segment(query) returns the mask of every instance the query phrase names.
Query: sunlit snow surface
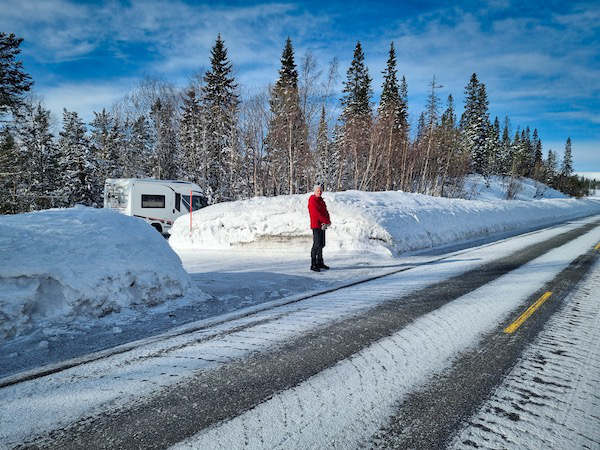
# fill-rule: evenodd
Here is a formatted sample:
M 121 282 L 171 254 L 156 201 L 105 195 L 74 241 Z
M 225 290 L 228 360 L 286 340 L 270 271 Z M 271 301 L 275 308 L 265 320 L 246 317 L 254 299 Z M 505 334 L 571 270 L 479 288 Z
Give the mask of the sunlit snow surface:
M 362 251 L 391 255 L 413 250 L 434 247 L 496 233 L 553 223 L 582 216 L 598 210 L 598 200 L 556 198 L 524 201 L 520 200 L 488 200 L 474 200 L 453 199 L 393 191 L 381 192 L 348 191 L 323 193 L 333 224 L 327 231 L 327 252 Z M 171 231 L 170 243 L 177 251 L 216 249 L 305 249 L 310 247 L 312 236 L 309 224 L 307 205 L 309 194 L 296 194 L 271 198 L 259 197 L 246 200 L 216 204 L 193 213 L 191 228 L 189 215 L 178 218 Z
M 49 322 L 64 323 L 98 319 L 133 307 L 147 308 L 184 296 L 191 287 L 190 277 L 183 269 L 180 260 L 162 237 L 142 221 L 107 210 L 82 207 L 66 208 L 24 214 L 0 216 L 0 330 L 0 341 L 42 328 Z
M 334 224 L 327 233 L 326 260 L 333 270 L 316 274 L 308 270 L 311 241 L 307 207 L 308 194 L 223 203 L 194 213 L 191 238 L 189 231 L 189 216 L 184 216 L 175 224 L 175 235 L 167 242 L 176 250 L 192 280 L 190 291 L 187 276 L 165 240 L 143 221 L 110 212 L 81 208 L 0 217 L 2 251 L 10 257 L 0 262 L 0 319 L 0 332 L 6 337 L 0 344 L 0 377 L 40 365 L 55 362 L 157 334 L 184 323 L 210 318 L 274 301 L 332 288 L 386 272 L 407 264 L 417 263 L 424 259 L 396 252 L 435 248 L 438 253 L 443 246 L 489 239 L 600 212 L 600 200 L 559 198 L 528 201 L 502 201 L 503 181 L 494 177 L 487 182 L 472 176 L 471 194 L 486 201 L 448 199 L 398 192 L 356 192 L 324 193 Z M 524 180 L 521 198 L 532 198 L 539 187 L 532 180 Z M 562 194 L 544 187 L 546 196 L 558 197 Z
M 383 301 L 404 295 L 428 285 L 473 269 L 493 259 L 505 256 L 527 245 L 545 240 L 590 221 L 586 219 L 480 248 L 466 251 L 435 264 L 422 266 L 354 288 L 347 289 L 261 312 L 187 334 L 139 345 L 135 349 L 38 379 L 0 389 L 0 424 L 0 443 L 9 447 L 39 433 L 67 426 L 81 418 L 90 417 L 124 406 L 135 408 L 136 403 L 167 386 L 181 382 L 203 370 L 210 370 L 220 365 L 281 344 L 314 328 L 356 314 Z M 506 280 L 513 295 L 501 302 L 477 302 L 472 294 L 426 316 L 410 330 L 413 334 L 402 334 L 387 343 L 416 364 L 407 371 L 403 360 L 391 361 L 389 369 L 396 367 L 400 374 L 396 380 L 389 380 L 393 386 L 399 386 L 398 396 L 423 383 L 436 371 L 443 370 L 457 352 L 476 343 L 481 333 L 505 316 L 534 288 L 557 272 L 581 251 L 600 240 L 599 231 L 595 231 L 533 262 Z M 316 435 L 307 436 L 308 431 L 319 432 L 318 427 L 325 424 L 324 440 L 334 432 L 336 427 L 326 427 L 330 416 L 346 430 L 353 419 L 360 427 L 338 442 L 358 442 L 368 438 L 370 433 L 380 425 L 395 396 L 391 395 L 381 401 L 383 416 L 372 410 L 365 414 L 362 404 L 371 405 L 382 398 L 374 386 L 385 388 L 388 375 L 378 364 L 370 365 L 373 359 L 391 358 L 384 348 L 376 345 L 325 373 L 310 379 L 298 394 L 302 404 L 319 410 L 327 420 L 316 419 L 309 428 L 276 435 L 277 421 L 269 424 L 265 443 L 289 435 L 283 445 L 292 442 L 315 442 Z M 321 391 L 324 400 L 314 400 L 313 381 L 338 389 L 361 378 L 367 377 L 359 390 L 352 388 L 352 405 L 358 405 L 356 416 L 336 408 L 349 394 L 334 389 L 331 394 Z M 479 319 L 466 321 L 474 326 L 465 336 L 450 325 L 455 321 L 472 315 Z M 434 350 L 432 357 L 421 363 L 414 352 L 419 350 L 424 342 Z M 295 391 L 287 391 L 282 398 L 291 409 L 296 403 L 288 399 Z M 253 436 L 257 439 L 265 438 L 265 433 L 262 429 Z M 428 331 L 432 323 L 440 329 L 440 333 Z M 304 427 L 308 422 L 300 414 L 299 424 Z M 485 297 L 495 289 L 477 291 Z M 290 418 L 297 416 L 297 410 L 289 409 Z M 250 425 L 259 423 L 250 414 Z M 329 394 L 340 400 L 328 402 Z M 537 281 L 525 282 L 529 275 Z M 376 382 L 368 377 L 382 377 Z M 224 438 L 223 446 L 232 441 Z M 267 411 L 259 406 L 256 412 Z M 491 308 L 482 308 L 483 303 Z M 236 331 L 242 325 L 243 331 Z

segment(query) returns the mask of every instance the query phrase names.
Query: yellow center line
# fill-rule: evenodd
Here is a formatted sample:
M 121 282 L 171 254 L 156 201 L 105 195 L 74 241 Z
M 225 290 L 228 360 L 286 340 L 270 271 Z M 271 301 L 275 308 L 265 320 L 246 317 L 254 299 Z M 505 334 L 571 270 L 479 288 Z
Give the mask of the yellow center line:
M 599 243 L 593 248 L 596 250 L 600 250 L 600 243 Z
M 509 334 L 513 333 L 534 313 L 552 294 L 552 292 L 546 292 L 533 304 L 514 321 L 514 322 L 504 329 L 504 332 Z

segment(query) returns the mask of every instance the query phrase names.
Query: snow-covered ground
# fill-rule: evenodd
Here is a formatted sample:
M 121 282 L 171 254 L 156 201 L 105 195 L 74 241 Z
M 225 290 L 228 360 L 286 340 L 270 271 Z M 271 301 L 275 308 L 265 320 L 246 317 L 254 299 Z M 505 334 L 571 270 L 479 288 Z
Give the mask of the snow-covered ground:
M 489 188 L 479 181 L 480 193 L 488 189 L 485 201 L 437 198 L 399 192 L 368 193 L 355 191 L 324 194 L 334 223 L 327 233 L 326 261 L 333 270 L 316 274 L 308 270 L 311 241 L 307 210 L 308 194 L 255 199 L 214 205 L 194 213 L 192 236 L 189 232 L 189 215 L 176 222 L 169 244 L 142 221 L 107 211 L 79 208 L 0 217 L 0 250 L 9 257 L 0 261 L 0 365 L 0 376 L 154 335 L 184 323 L 210 318 L 281 299 L 293 299 L 308 293 L 326 290 L 422 261 L 424 256 L 399 254 L 408 250 L 438 249 L 477 239 L 492 239 L 600 212 L 600 200 L 558 198 L 524 201 L 506 201 L 495 198 L 503 196 L 503 180 L 492 177 Z M 532 192 L 534 183 L 525 179 L 521 192 Z M 546 189 L 549 196 L 560 196 Z
M 112 211 L 82 207 L 76 207 L 0 217 L 0 323 L 0 339 L 4 340 L 44 328 L 48 323 L 61 324 L 93 320 L 116 313 L 126 309 L 151 307 L 185 295 L 191 290 L 192 284 L 179 259 L 162 237 L 141 221 Z
M 505 177 L 493 176 L 486 178 L 480 175 L 471 175 L 467 177 L 464 188 L 466 198 L 476 200 L 502 200 L 507 199 L 507 193 L 511 181 L 510 177 Z M 567 198 L 566 195 L 544 184 L 534 180 L 526 178 L 513 179 L 514 200 L 530 200 L 554 198 Z
M 401 192 L 372 192 L 352 191 L 327 193 L 323 194 L 333 223 L 327 232 L 327 252 L 366 252 L 394 255 L 408 251 L 435 247 L 496 233 L 544 225 L 588 215 L 600 210 L 598 200 L 557 198 L 536 200 L 488 200 L 502 191 L 496 179 L 485 201 L 442 198 Z M 308 193 L 270 198 L 261 197 L 240 201 L 217 204 L 194 212 L 191 230 L 189 216 L 182 216 L 174 223 L 170 243 L 176 251 L 217 249 L 283 249 L 287 251 L 309 248 L 312 236 L 309 226 L 307 207 Z
M 349 289 L 342 290 L 205 328 L 199 328 L 201 324 L 190 325 L 195 331 L 142 343 L 134 348 L 47 376 L 0 389 L 0 424 L 0 444 L 11 447 L 34 435 L 67 426 L 82 418 L 105 413 L 133 402 L 138 402 L 160 390 L 228 362 L 262 352 L 330 322 L 353 315 L 387 300 L 400 297 L 430 284 L 449 278 L 516 251 L 535 242 L 541 242 L 596 219 L 587 219 L 452 255 L 434 264 L 416 266 L 409 270 Z M 553 277 L 582 252 L 587 250 L 600 240 L 600 229 L 596 228 L 585 235 L 560 247 L 483 287 L 419 319 L 413 325 L 387 340 L 373 345 L 351 358 L 264 403 L 240 417 L 207 430 L 184 444 L 201 449 L 200 441 L 211 442 L 210 448 L 226 445 L 246 430 L 253 443 L 260 439 L 271 443 L 286 438 L 282 448 L 291 448 L 297 442 L 312 443 L 319 448 L 330 447 L 333 441 L 349 443 L 345 448 L 354 448 L 382 424 L 398 399 L 449 365 L 458 353 L 474 346 L 482 335 L 523 308 L 522 302 L 543 283 Z M 284 406 L 289 420 L 283 423 L 277 413 Z M 398 360 L 390 359 L 390 349 L 406 356 Z M 336 407 L 351 397 L 353 408 Z M 422 352 L 423 341 L 431 351 Z M 209 441 L 214 435 L 223 441 Z M 500 289 L 505 295 L 498 299 Z

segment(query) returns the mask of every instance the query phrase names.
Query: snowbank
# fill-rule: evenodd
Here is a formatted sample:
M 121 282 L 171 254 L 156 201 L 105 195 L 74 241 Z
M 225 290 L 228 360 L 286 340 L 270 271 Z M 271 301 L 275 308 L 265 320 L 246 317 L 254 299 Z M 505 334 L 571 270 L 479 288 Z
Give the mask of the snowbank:
M 332 219 L 332 226 L 327 233 L 327 251 L 366 251 L 396 254 L 401 252 L 438 246 L 499 232 L 539 226 L 600 212 L 600 201 L 590 199 L 547 199 L 532 201 L 482 201 L 442 198 L 399 192 L 375 192 L 348 191 L 337 193 L 325 193 L 324 197 Z M 170 244 L 177 250 L 206 249 L 223 249 L 250 245 L 255 248 L 308 249 L 312 238 L 309 226 L 307 203 L 310 194 L 251 199 L 218 204 L 194 212 L 191 234 L 189 226 L 189 215 L 178 218 L 171 231 Z
M 466 178 L 464 189 L 467 198 L 474 200 L 503 200 L 507 199 L 507 192 L 510 181 L 510 177 L 491 176 L 486 180 L 482 175 L 471 175 Z M 517 178 L 513 180 L 515 184 L 514 189 L 514 200 L 530 200 L 554 198 L 568 198 L 568 196 L 540 182 L 527 178 Z
M 168 245 L 162 236 L 142 221 L 112 211 L 82 207 L 59 209 L 10 216 L 0 216 L 0 305 L 0 339 L 24 334 L 47 321 L 61 321 L 78 320 L 83 317 L 96 318 L 136 305 L 151 306 L 184 295 L 191 285 L 189 276 L 183 269 L 179 258 Z

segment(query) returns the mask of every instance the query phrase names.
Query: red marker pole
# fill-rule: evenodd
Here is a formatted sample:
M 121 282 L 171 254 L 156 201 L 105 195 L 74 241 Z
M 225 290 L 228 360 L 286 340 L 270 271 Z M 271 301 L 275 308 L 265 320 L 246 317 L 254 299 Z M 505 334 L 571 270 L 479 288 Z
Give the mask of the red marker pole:
M 190 191 L 190 203 L 189 201 L 190 207 L 190 236 L 191 238 L 192 230 L 192 191 Z

